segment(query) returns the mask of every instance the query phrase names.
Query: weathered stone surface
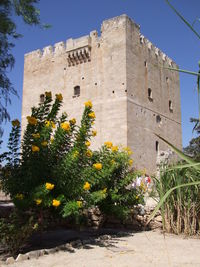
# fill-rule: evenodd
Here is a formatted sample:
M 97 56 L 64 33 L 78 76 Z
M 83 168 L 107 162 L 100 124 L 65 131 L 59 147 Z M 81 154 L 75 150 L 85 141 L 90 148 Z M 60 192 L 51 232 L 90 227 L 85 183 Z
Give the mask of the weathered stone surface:
M 6 259 L 6 264 L 11 264 L 15 262 L 15 261 L 13 257 L 10 257 Z
M 89 36 L 67 40 L 66 47 L 63 43 L 55 44 L 55 50 L 51 47 L 46 47 L 43 51 L 37 50 L 25 55 L 23 95 L 22 114 L 22 129 L 24 130 L 27 122 L 26 116 L 30 114 L 31 107 L 36 105 L 39 100 L 39 95 L 44 94 L 45 90 L 52 91 L 53 95 L 59 92 L 63 94 L 63 109 L 72 117 L 76 117 L 79 124 L 84 107 L 83 103 L 88 99 L 92 100 L 96 117 L 95 125 L 98 133 L 92 144 L 92 148 L 98 148 L 106 141 L 111 140 L 115 144 L 122 144 L 131 148 L 134 152 L 134 165 L 139 169 L 146 168 L 148 173 L 156 171 L 156 160 L 160 150 L 165 151 L 168 147 L 153 134 L 156 132 L 178 147 L 182 148 L 179 78 L 178 72 L 169 71 L 166 67 L 178 68 L 178 66 L 141 34 L 139 26 L 126 16 L 122 15 L 102 22 L 101 35 L 98 37 L 96 32 L 92 32 Z M 80 95 L 75 95 L 74 88 L 80 85 Z M 169 106 L 169 100 L 174 105 L 172 110 Z M 148 95 L 150 90 L 152 95 Z

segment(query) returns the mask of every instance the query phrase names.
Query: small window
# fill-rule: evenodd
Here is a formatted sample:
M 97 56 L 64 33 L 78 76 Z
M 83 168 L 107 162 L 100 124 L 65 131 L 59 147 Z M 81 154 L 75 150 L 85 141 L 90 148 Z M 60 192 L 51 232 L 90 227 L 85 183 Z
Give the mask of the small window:
M 169 79 L 170 78 L 166 77 L 166 81 L 168 84 Z
M 161 119 L 160 115 L 157 115 L 156 117 L 156 121 L 157 123 L 161 123 Z
M 116 91 L 112 91 L 113 95 L 115 92 Z
M 153 97 L 151 88 L 148 88 L 148 97 L 150 101 L 153 101 Z
M 159 150 L 159 142 L 157 140 L 155 144 L 156 152 L 160 151 Z
M 44 93 L 43 95 L 42 93 L 40 96 L 40 102 L 41 104 L 44 103 L 45 97 Z
M 75 86 L 74 89 L 74 96 L 76 96 L 76 97 L 80 96 L 80 86 Z
M 147 61 L 144 61 L 144 65 L 147 69 Z
M 173 107 L 172 102 L 173 101 L 169 100 L 169 111 L 172 112 L 173 112 Z

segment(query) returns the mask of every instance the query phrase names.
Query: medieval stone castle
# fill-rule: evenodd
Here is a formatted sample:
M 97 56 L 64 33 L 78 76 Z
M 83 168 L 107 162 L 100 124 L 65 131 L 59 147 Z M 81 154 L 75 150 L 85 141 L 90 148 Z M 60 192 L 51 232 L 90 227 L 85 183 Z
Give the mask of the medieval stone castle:
M 159 134 L 180 148 L 182 147 L 179 77 L 178 72 L 170 71 L 164 67 L 179 68 L 176 64 L 141 34 L 139 26 L 125 15 L 103 21 L 99 37 L 97 31 L 91 31 L 89 35 L 75 39 L 68 39 L 66 43 L 62 42 L 44 48 L 43 51 L 37 50 L 25 55 L 23 94 L 22 115 L 22 130 L 27 123 L 26 116 L 30 114 L 31 107 L 42 101 L 45 91 L 52 91 L 52 94 L 62 93 L 64 100 L 63 111 L 67 112 L 70 118 L 74 117 L 80 121 L 85 101 L 92 100 L 96 117 L 95 129 L 98 133 L 93 142 L 93 148 L 101 146 L 106 141 L 111 141 L 116 145 L 129 146 L 134 152 L 133 157 L 136 167 L 141 169 L 145 168 L 150 172 L 155 171 L 157 154 L 162 150 L 166 150 L 166 145 L 153 134 Z

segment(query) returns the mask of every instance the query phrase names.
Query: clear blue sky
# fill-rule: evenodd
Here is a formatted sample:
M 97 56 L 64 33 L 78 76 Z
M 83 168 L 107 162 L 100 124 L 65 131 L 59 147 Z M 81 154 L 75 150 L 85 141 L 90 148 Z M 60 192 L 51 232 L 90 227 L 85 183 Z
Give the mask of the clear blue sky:
M 14 69 L 8 74 L 19 95 L 19 99 L 13 96 L 12 105 L 8 108 L 12 119 L 21 117 L 21 105 L 23 81 L 23 74 L 24 54 L 36 49 L 51 45 L 57 42 L 64 41 L 69 38 L 77 38 L 81 36 L 89 34 L 89 32 L 96 29 L 99 34 L 102 21 L 109 18 L 123 14 L 126 14 L 141 26 L 141 32 L 154 44 L 158 47 L 176 62 L 180 68 L 186 69 L 194 71 L 198 71 L 198 62 L 200 59 L 200 41 L 183 23 L 168 6 L 164 0 L 72 0 L 49 1 L 41 0 L 37 6 L 40 10 L 41 16 L 41 21 L 52 25 L 52 29 L 44 30 L 37 27 L 30 27 L 24 24 L 21 19 L 15 18 L 17 25 L 18 32 L 25 36 L 15 42 L 16 45 L 13 52 L 16 61 Z M 183 144 L 185 147 L 193 136 L 192 131 L 193 126 L 190 122 L 190 117 L 198 117 L 198 109 L 196 83 L 196 77 L 185 74 L 180 74 L 181 96 L 182 124 Z M 200 0 L 171 0 L 174 6 L 191 22 L 200 16 Z M 3 139 L 6 140 L 10 130 L 10 122 L 2 126 L 5 128 Z M 196 22 L 196 29 L 200 31 L 200 22 Z M 2 150 L 6 147 L 5 141 Z

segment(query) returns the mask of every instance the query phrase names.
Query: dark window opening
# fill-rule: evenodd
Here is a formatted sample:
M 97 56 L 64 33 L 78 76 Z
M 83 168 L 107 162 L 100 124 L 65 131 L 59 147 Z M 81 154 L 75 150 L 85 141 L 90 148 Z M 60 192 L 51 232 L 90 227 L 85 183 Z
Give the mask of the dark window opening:
M 115 92 L 116 91 L 112 91 L 113 95 Z
M 157 115 L 156 117 L 156 121 L 157 123 L 161 123 L 161 119 L 160 115 Z
M 80 86 L 75 86 L 74 89 L 74 96 L 78 96 L 76 97 L 80 96 Z
M 97 83 L 94 84 L 97 85 Z
M 144 66 L 147 67 L 147 61 L 144 61 Z
M 127 92 L 127 90 L 124 91 Z
M 40 96 L 40 103 L 44 103 L 45 97 L 44 93 L 43 95 L 42 93 Z
M 169 100 L 169 108 L 170 112 L 173 112 L 173 107 L 172 102 L 173 101 Z
M 82 77 L 82 80 L 84 80 L 84 77 Z
M 160 142 L 156 141 L 155 146 L 157 153 L 159 150 L 159 143 Z
M 166 76 L 166 82 L 170 81 L 169 80 L 168 76 L 167 78 Z
M 148 88 L 148 97 L 150 101 L 153 101 L 153 97 L 151 88 Z

